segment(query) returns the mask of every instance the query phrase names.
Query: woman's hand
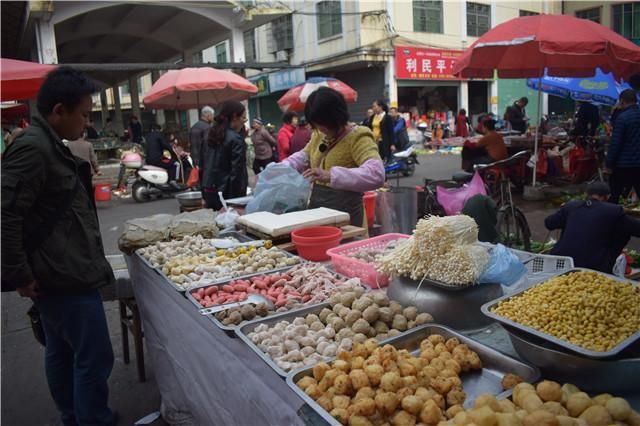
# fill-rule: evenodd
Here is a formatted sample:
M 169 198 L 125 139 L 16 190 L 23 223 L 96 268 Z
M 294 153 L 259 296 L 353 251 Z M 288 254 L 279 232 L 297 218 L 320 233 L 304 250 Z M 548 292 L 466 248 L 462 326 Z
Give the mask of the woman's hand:
M 310 179 L 313 182 L 317 182 L 330 183 L 331 179 L 331 175 L 330 170 L 324 170 L 320 168 L 310 168 L 303 172 L 303 177 Z

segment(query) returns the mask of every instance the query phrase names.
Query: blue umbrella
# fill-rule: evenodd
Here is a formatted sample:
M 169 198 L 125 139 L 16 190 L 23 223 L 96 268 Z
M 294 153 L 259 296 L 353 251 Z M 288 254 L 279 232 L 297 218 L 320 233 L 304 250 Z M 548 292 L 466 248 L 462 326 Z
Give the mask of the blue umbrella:
M 570 97 L 577 101 L 585 101 L 609 105 L 614 105 L 617 101 L 621 92 L 631 87 L 625 82 L 618 83 L 611 73 L 605 74 L 597 67 L 595 76 L 587 78 L 574 78 L 552 77 L 546 75 L 540 79 L 531 78 L 527 80 L 527 86 L 538 91 L 540 82 L 540 91 L 553 95 L 566 98 Z

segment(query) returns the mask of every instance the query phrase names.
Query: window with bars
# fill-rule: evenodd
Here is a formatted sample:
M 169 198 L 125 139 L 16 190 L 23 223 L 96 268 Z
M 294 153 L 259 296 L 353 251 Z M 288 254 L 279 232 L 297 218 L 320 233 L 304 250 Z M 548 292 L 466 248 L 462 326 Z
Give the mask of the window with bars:
M 327 1 L 322 1 L 316 4 L 318 39 L 320 40 L 337 35 L 342 33 L 342 18 L 340 1 L 331 0 Z
M 271 30 L 270 28 L 271 36 L 270 41 L 268 44 L 268 49 L 269 53 L 274 53 L 282 50 L 293 49 L 293 32 L 292 15 L 290 14 L 285 16 L 278 18 L 271 22 Z
M 467 2 L 467 36 L 479 37 L 488 31 L 491 27 L 491 9 L 490 5 Z
M 224 63 L 228 62 L 227 59 L 227 54 L 226 43 L 223 42 L 215 46 L 216 62 L 217 63 Z
M 443 33 L 443 4 L 441 0 L 433 0 L 429 1 L 425 0 L 413 0 L 413 19 L 414 31 L 418 32 Z
M 257 57 L 256 49 L 255 34 L 255 29 L 244 31 L 243 35 L 243 39 L 245 54 L 245 59 L 247 62 L 252 61 L 256 61 Z
M 628 39 L 640 39 L 640 5 L 636 1 L 631 3 L 618 4 L 612 6 L 613 24 L 613 30 Z
M 519 10 L 519 15 L 520 17 L 527 16 L 535 16 L 540 14 L 537 12 L 525 10 Z
M 575 12 L 575 16 L 578 18 L 590 20 L 594 22 L 599 23 L 601 22 L 601 17 L 600 8 L 598 7 L 594 8 L 578 11 Z

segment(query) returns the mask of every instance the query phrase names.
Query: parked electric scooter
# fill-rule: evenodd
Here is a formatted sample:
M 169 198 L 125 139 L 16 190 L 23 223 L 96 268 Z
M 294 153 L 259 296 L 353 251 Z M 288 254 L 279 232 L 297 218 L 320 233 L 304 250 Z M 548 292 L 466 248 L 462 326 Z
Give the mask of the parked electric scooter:
M 133 199 L 137 202 L 146 202 L 156 198 L 160 198 L 164 196 L 172 196 L 177 193 L 186 191 L 191 189 L 187 184 L 169 180 L 169 174 L 166 169 L 150 165 L 143 165 L 142 158 L 139 153 L 132 152 L 123 155 L 121 162 L 121 168 L 124 167 L 124 174 L 122 171 L 119 186 L 124 186 L 124 176 L 128 170 L 134 171 L 135 175 L 130 181 L 132 185 L 131 191 Z M 180 161 L 182 168 L 185 162 L 189 163 L 193 169 L 193 163 L 190 156 L 185 156 Z
M 406 177 L 414 175 L 415 169 L 415 165 L 419 163 L 413 146 L 411 146 L 407 149 L 393 154 L 393 159 L 385 167 L 385 172 L 387 176 L 396 174 L 398 176 L 401 174 Z

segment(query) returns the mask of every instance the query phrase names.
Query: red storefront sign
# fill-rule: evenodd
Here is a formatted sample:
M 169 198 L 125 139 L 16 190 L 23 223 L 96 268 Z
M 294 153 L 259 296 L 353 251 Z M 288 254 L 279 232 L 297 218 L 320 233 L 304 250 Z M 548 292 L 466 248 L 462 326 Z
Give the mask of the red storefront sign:
M 458 79 L 450 73 L 453 68 L 455 61 L 462 55 L 463 51 L 459 50 L 449 50 L 429 48 L 411 47 L 403 47 L 399 46 L 395 48 L 396 58 L 396 79 L 425 79 L 448 80 Z

